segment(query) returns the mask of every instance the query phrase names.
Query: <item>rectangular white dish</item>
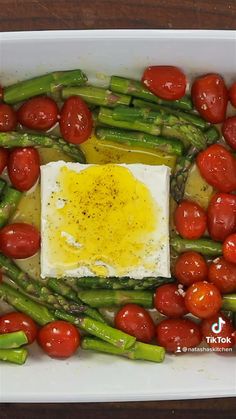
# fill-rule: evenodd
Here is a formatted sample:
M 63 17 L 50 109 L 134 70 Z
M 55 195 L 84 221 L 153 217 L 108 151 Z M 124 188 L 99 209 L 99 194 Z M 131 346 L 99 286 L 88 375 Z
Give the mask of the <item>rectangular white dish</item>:
M 167 356 L 165 362 L 161 365 L 145 362 L 128 360 L 100 354 L 81 351 L 71 359 L 63 361 L 53 360 L 43 354 L 35 344 L 30 350 L 30 355 L 24 367 L 0 364 L 0 402 L 85 402 L 161 400 L 218 397 L 231 397 L 236 395 L 236 367 L 235 354 L 219 355 L 211 353 L 192 353 L 175 356 Z M 114 74 L 139 78 L 145 66 L 152 64 L 170 64 L 180 66 L 190 76 L 206 72 L 218 72 L 225 76 L 227 83 L 236 78 L 236 31 L 200 31 L 113 30 L 109 31 L 71 31 L 0 33 L 0 84 L 6 84 L 54 70 L 82 68 L 93 82 L 103 84 L 107 81 L 104 75 Z

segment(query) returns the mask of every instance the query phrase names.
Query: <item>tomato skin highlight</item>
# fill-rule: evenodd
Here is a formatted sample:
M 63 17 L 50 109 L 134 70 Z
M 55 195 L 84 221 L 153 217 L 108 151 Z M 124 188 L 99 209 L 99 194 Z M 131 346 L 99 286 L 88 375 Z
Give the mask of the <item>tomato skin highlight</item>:
M 80 97 L 76 96 L 72 96 L 66 100 L 61 110 L 60 121 L 59 121 L 61 133 L 64 139 L 69 142 L 75 144 L 80 144 L 87 140 L 91 134 L 92 130 L 93 123 L 92 118 L 92 114 L 87 105 Z
M 197 155 L 196 162 L 201 174 L 206 181 L 215 188 L 222 192 L 230 193 L 236 190 L 236 160 L 230 152 L 226 148 L 219 144 L 214 144 L 209 147 L 205 150 L 201 152 Z
M 36 130 L 40 130 L 44 131 L 50 129 L 57 122 L 59 110 L 57 105 L 55 101 L 49 97 L 45 96 L 37 96 L 39 97 L 34 97 L 30 99 L 21 105 L 17 112 L 18 121 L 24 126 L 30 129 Z
M 212 262 L 209 267 L 208 276 L 208 280 L 214 284 L 220 291 L 222 294 L 232 293 L 236 292 L 236 265 L 233 263 L 229 262 L 222 257 L 219 257 Z
M 166 284 L 157 288 L 155 293 L 154 302 L 155 307 L 159 312 L 168 317 L 178 318 L 187 314 L 187 310 L 185 305 L 184 296 L 183 297 L 184 292 L 182 288 L 180 288 L 175 284 Z
M 228 99 L 228 92 L 224 80 L 220 75 L 216 74 L 207 74 L 200 77 L 195 80 L 192 86 L 191 93 L 192 99 L 195 107 L 201 116 L 207 121 L 211 123 L 215 124 L 223 122 L 226 116 L 226 112 Z
M 80 344 L 80 336 L 79 332 L 75 326 L 67 322 L 57 320 L 59 321 L 54 321 L 42 327 L 39 331 L 37 339 L 39 344 L 46 354 L 47 353 L 50 357 L 59 358 L 67 358 L 73 355 L 79 346 Z
M 233 335 L 234 329 L 232 324 L 230 320 L 223 315 L 221 312 L 209 318 L 202 320 L 201 325 L 201 331 L 204 339 L 207 343 L 209 347 L 214 348 L 222 349 L 223 348 L 232 348 L 234 345 L 234 340 Z M 222 329 L 218 333 L 214 332 L 214 328 L 212 331 L 212 327 L 218 328 Z M 214 337 L 215 339 L 217 341 L 214 341 Z
M 18 312 L 10 312 L 0 317 L 0 333 L 2 334 L 14 332 L 19 331 L 24 331 L 27 337 L 29 345 L 30 344 L 36 339 L 37 331 L 38 333 L 38 328 L 36 324 L 33 319 L 31 319 L 28 315 Z
M 207 219 L 205 211 L 196 203 L 187 200 L 183 200 L 178 206 L 175 211 L 174 216 L 174 220 L 176 228 L 179 233 L 183 238 L 190 239 L 197 239 L 201 237 L 204 233 L 206 229 L 207 223 Z
M 211 199 L 208 208 L 207 212 L 208 224 L 208 230 L 210 235 L 213 240 L 220 241 L 224 241 L 228 235 L 236 231 L 236 195 L 223 193 L 216 193 Z
M 186 306 L 190 313 L 200 318 L 208 318 L 216 314 L 220 310 L 222 303 L 222 299 L 221 295 L 219 291 L 214 284 L 205 281 L 201 281 L 194 284 L 190 286 L 186 292 L 185 298 L 185 302 Z
M 9 105 L 2 103 L 0 103 L 0 132 L 6 132 L 11 131 L 15 129 L 17 125 L 17 118 L 15 110 Z
M 227 118 L 224 122 L 222 128 L 222 133 L 227 144 L 234 150 L 236 150 L 236 116 L 234 116 Z
M 139 341 L 147 343 L 151 342 L 155 335 L 155 326 L 153 321 L 149 313 L 142 307 L 136 304 L 127 304 L 121 308 L 117 313 L 115 317 L 115 326 L 116 328 L 125 332 L 137 338 Z
M 8 157 L 8 150 L 4 148 L 1 148 L 0 146 L 0 176 L 7 165 Z
M 13 223 L 7 225 L 0 230 L 0 250 L 5 256 L 16 259 L 22 259 L 27 258 L 32 256 L 39 250 L 40 246 L 40 234 L 38 230 L 33 226 L 29 224 L 23 223 Z
M 156 330 L 157 343 L 165 348 L 169 352 L 175 352 L 179 349 L 184 348 L 190 348 L 198 346 L 201 342 L 202 338 L 199 326 L 191 320 L 187 319 L 165 319 L 158 324 Z
M 185 252 L 180 255 L 177 260 L 174 269 L 174 274 L 176 278 L 179 282 L 185 286 L 189 286 L 196 282 L 202 281 L 207 279 L 208 269 L 207 263 L 202 255 L 196 252 Z
M 232 106 L 236 107 L 236 82 L 234 82 L 231 86 L 229 90 L 229 99 L 232 105 Z
M 225 240 L 223 244 L 223 255 L 225 259 L 229 262 L 236 264 L 236 233 L 229 235 Z
M 186 87 L 187 82 L 185 74 L 178 68 L 174 66 L 151 66 L 146 68 L 143 74 L 142 79 L 142 83 L 154 94 L 158 96 L 163 99 L 170 100 L 175 100 L 179 99 L 185 95 Z
M 16 148 L 10 152 L 8 162 L 8 172 L 11 182 L 15 188 L 23 192 L 29 190 L 36 182 L 39 176 L 40 172 L 40 161 L 38 151 L 34 148 L 28 147 L 26 148 Z

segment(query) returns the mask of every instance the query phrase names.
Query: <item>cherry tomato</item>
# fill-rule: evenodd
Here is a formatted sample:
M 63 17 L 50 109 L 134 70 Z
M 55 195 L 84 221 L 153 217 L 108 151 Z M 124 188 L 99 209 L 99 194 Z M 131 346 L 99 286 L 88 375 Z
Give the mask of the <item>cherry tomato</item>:
M 229 262 L 236 264 L 236 233 L 229 235 L 225 240 L 223 244 L 223 255 L 225 259 Z
M 185 74 L 178 68 L 173 66 L 149 66 L 144 72 L 142 78 L 142 83 L 154 94 L 164 99 L 169 100 L 175 100 L 179 99 L 184 96 L 186 88 L 186 83 L 187 83 Z
M 21 105 L 17 112 L 18 120 L 22 125 L 30 129 L 37 130 L 42 130 L 42 131 L 50 129 L 57 121 L 59 111 L 56 102 L 52 99 L 48 97 L 44 96 L 40 96 L 38 97 L 34 97 L 30 99 L 26 102 Z
M 67 358 L 73 355 L 79 346 L 80 344 L 80 336 L 79 332 L 75 326 L 67 322 L 63 321 L 54 321 L 44 326 L 39 330 L 38 337 L 38 343 L 42 348 L 50 357 L 59 358 Z
M 167 319 L 162 321 L 157 325 L 156 332 L 157 340 L 158 344 L 164 347 L 169 352 L 175 352 L 181 350 L 181 348 L 190 348 L 198 346 L 201 342 L 202 338 L 199 326 L 192 321 L 188 319 Z
M 216 74 L 208 74 L 200 77 L 195 80 L 192 86 L 191 94 L 194 105 L 197 110 L 202 117 L 209 122 L 214 124 L 223 122 L 225 118 L 226 114 L 227 105 L 228 99 L 228 94 L 227 89 L 225 83 L 223 79 L 220 75 Z
M 0 250 L 5 256 L 16 259 L 22 259 L 27 258 L 32 256 L 39 250 L 40 246 L 40 235 L 38 230 L 33 226 L 29 224 L 23 223 L 13 223 L 7 225 L 0 230 Z
M 229 91 L 229 98 L 232 105 L 232 106 L 236 107 L 236 82 L 234 82 L 230 88 Z
M 222 132 L 225 139 L 229 146 L 234 150 L 236 150 L 236 116 L 234 116 L 227 118 L 224 122 L 222 128 Z
M 60 124 L 61 133 L 64 139 L 69 142 L 74 144 L 78 144 L 82 143 L 88 139 L 91 134 L 92 130 L 93 121 L 92 120 L 92 115 L 87 105 L 80 97 L 76 96 L 72 96 L 66 100 L 63 106 L 61 111 Z
M 210 235 L 213 240 L 220 241 L 224 241 L 227 236 L 235 231 L 236 231 L 236 195 L 229 194 L 223 193 L 216 193 L 211 199 L 210 203 L 208 207 L 207 215 L 208 221 L 208 230 Z
M 4 148 L 0 148 L 0 173 L 1 175 L 4 169 L 7 165 L 8 155 L 8 150 Z
M 227 261 L 222 257 L 219 257 L 212 262 L 209 267 L 208 276 L 208 280 L 214 284 L 220 291 L 222 293 L 231 293 L 236 292 L 236 267 L 235 263 L 231 263 Z
M 204 233 L 206 229 L 207 223 L 207 218 L 205 213 L 203 209 L 196 203 L 190 201 L 184 200 L 178 206 L 175 211 L 174 215 L 174 219 L 175 225 L 177 230 L 181 236 L 187 239 L 197 239 L 201 237 Z
M 176 278 L 182 285 L 189 286 L 196 282 L 202 281 L 207 279 L 208 267 L 206 262 L 202 255 L 196 252 L 189 251 L 181 254 L 178 258 L 175 265 L 174 272 Z
M 211 348 L 232 348 L 234 345 L 234 340 L 233 335 L 234 329 L 232 324 L 230 320 L 221 313 L 219 313 L 207 319 L 204 319 L 201 323 L 201 330 L 203 337 L 207 343 Z
M 0 317 L 0 333 L 4 334 L 19 331 L 24 331 L 27 337 L 29 345 L 30 344 L 35 340 L 37 334 L 38 328 L 36 324 L 28 315 L 18 312 L 10 312 Z
M 214 284 L 209 283 L 205 281 L 201 281 L 194 284 L 190 286 L 186 292 L 185 299 L 185 303 L 188 310 L 194 315 L 200 318 L 208 318 L 216 314 L 220 310 L 222 303 L 222 299 L 221 295 L 219 291 Z
M 184 292 L 182 288 L 175 284 L 166 284 L 157 288 L 156 291 L 154 301 L 155 308 L 161 313 L 168 317 L 178 318 L 188 313 L 185 305 L 184 296 Z
M 10 106 L 6 104 L 0 103 L 0 132 L 4 132 L 11 131 L 15 129 L 17 124 L 17 119 L 16 114 L 13 108 Z
M 34 185 L 38 178 L 40 173 L 40 161 L 38 151 L 31 147 L 26 148 L 16 148 L 10 152 L 8 163 L 8 171 L 9 177 L 14 187 L 21 191 L 26 191 L 30 189 Z
M 205 178 L 207 182 L 215 188 L 222 192 L 226 192 L 227 193 L 236 190 L 236 160 L 230 152 L 225 149 L 226 148 L 219 144 L 214 144 L 209 147 L 205 150 L 199 153 L 196 159 L 197 165 L 200 171 L 201 175 Z
M 149 313 L 142 307 L 138 305 L 134 304 L 127 304 L 121 308 L 117 313 L 115 317 L 115 327 L 135 337 L 140 341 L 148 343 L 152 340 L 155 335 L 155 326 L 153 321 Z

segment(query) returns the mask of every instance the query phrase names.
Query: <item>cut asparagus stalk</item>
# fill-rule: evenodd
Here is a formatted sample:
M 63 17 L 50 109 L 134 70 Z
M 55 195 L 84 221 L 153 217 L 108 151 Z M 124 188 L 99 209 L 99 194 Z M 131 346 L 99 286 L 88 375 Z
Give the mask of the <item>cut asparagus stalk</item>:
M 164 278 L 160 277 L 154 278 L 144 278 L 140 280 L 135 279 L 126 277 L 127 278 L 114 278 L 92 277 L 83 277 L 77 279 L 77 287 L 85 289 L 110 289 L 119 290 L 117 289 L 126 290 L 124 289 L 131 290 L 139 290 L 154 289 L 161 285 L 175 281 L 173 278 Z M 76 286 L 75 282 L 73 286 Z
M 0 360 L 3 361 L 10 362 L 16 364 L 23 365 L 25 362 L 27 358 L 28 354 L 27 350 L 24 348 L 20 348 L 16 349 L 0 349 Z
M 223 302 L 222 309 L 225 310 L 229 310 L 235 313 L 236 311 L 236 293 L 232 294 L 229 294 L 223 295 Z
M 28 340 L 26 334 L 22 331 L 16 331 L 16 332 L 1 334 L 0 335 L 0 349 L 6 349 L 17 348 L 23 345 L 28 343 Z
M 53 148 L 62 151 L 75 160 L 81 163 L 85 163 L 85 158 L 80 148 L 77 146 L 67 142 L 61 138 L 51 137 L 40 134 L 33 134 L 11 131 L 13 132 L 4 132 L 0 133 L 0 147 L 10 148 L 19 147 L 38 147 Z
M 79 96 L 85 101 L 90 104 L 92 104 L 100 106 L 113 107 L 119 104 L 129 105 L 131 101 L 131 97 L 126 95 L 114 93 L 109 90 L 98 87 L 90 86 L 84 86 L 82 87 L 72 87 L 62 89 L 62 95 L 63 99 L 67 98 L 74 95 Z
M 1 198 L 0 207 L 0 228 L 4 226 L 7 222 L 9 218 L 14 212 L 22 196 L 22 193 L 14 188 L 8 185 L 6 185 L 3 191 L 2 200 Z
M 33 96 L 44 94 L 54 93 L 63 86 L 76 86 L 85 84 L 87 80 L 86 75 L 79 69 L 74 70 L 54 72 L 50 73 L 17 83 L 4 88 L 4 101 L 9 104 L 13 104 L 27 99 Z
M 191 110 L 193 107 L 191 99 L 187 95 L 180 99 L 172 101 L 164 100 L 151 93 L 140 81 L 132 80 L 117 76 L 112 76 L 110 82 L 110 90 L 120 93 L 129 95 L 162 105 L 164 105 L 175 108 L 180 109 L 187 110 Z
M 93 307 L 97 308 L 115 306 L 121 306 L 129 303 L 138 304 L 143 306 L 147 308 L 153 308 L 153 296 L 152 292 L 148 291 L 144 291 L 112 290 L 84 290 L 78 292 L 79 298 L 85 303 Z
M 196 240 L 190 240 L 184 239 L 179 236 L 176 236 L 171 238 L 170 243 L 173 249 L 178 253 L 180 253 L 190 251 L 195 251 L 207 256 L 217 256 L 222 254 L 222 243 L 216 242 L 210 239 L 204 238 Z

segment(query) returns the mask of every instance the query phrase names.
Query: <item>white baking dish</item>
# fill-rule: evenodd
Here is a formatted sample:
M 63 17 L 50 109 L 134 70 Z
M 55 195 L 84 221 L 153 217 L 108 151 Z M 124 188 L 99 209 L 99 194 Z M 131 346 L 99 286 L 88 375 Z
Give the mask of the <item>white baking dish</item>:
M 29 359 L 24 366 L 0 365 L 0 400 L 6 402 L 80 402 L 177 399 L 236 396 L 236 367 L 235 354 L 222 355 L 197 353 L 177 356 L 167 356 L 165 362 L 161 365 L 145 362 L 131 361 L 101 354 L 79 351 L 78 355 L 68 360 L 60 361 L 52 360 L 42 353 L 36 345 L 30 349 Z M 113 30 L 109 31 L 73 31 L 0 33 L 0 83 L 5 84 L 54 70 L 81 68 L 88 74 L 89 78 L 98 83 L 105 83 L 103 75 L 114 74 L 139 78 L 145 66 L 151 64 L 171 64 L 180 66 L 190 75 L 213 71 L 223 74 L 228 82 L 236 78 L 236 31 L 198 31 Z

